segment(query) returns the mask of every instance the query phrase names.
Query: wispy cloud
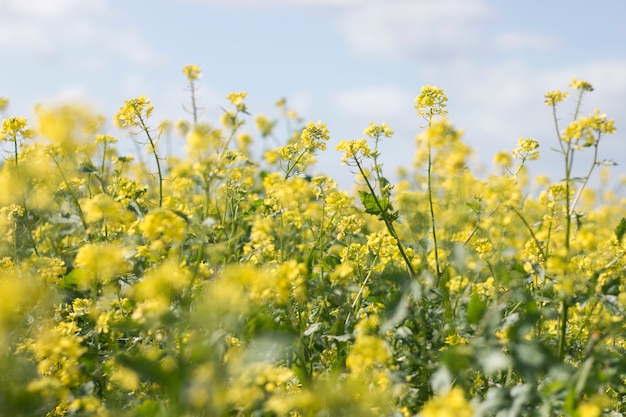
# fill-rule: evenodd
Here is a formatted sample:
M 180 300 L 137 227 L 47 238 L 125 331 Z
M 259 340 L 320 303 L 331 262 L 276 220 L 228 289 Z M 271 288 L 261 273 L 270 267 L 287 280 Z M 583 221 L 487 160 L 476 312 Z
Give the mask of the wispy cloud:
M 341 109 L 344 114 L 366 118 L 372 121 L 388 121 L 396 118 L 401 114 L 406 113 L 406 108 L 411 109 L 412 103 L 412 98 L 411 93 L 398 86 L 388 85 L 380 86 L 368 86 L 360 88 L 340 91 L 334 94 L 332 101 L 337 108 Z
M 158 56 L 141 35 L 129 28 L 116 31 L 110 30 L 110 22 L 114 18 L 114 14 L 106 0 L 51 0 L 3 0 L 1 4 L 2 10 L 0 17 L 0 51 L 5 51 L 20 56 L 46 60 L 68 53 L 95 50 L 104 51 L 115 56 L 120 56 L 128 61 L 143 64 L 154 62 Z M 125 53 L 129 50 L 135 51 L 131 54 Z
M 480 22 L 490 18 L 493 12 L 486 2 L 481 0 L 442 0 L 438 1 L 416 0 L 395 0 L 386 2 L 367 2 L 361 7 L 348 9 L 338 21 L 339 28 L 349 43 L 359 52 L 382 58 L 392 58 L 415 57 L 426 53 L 431 56 L 441 56 L 455 54 L 475 48 L 481 41 Z
M 510 51 L 537 50 L 553 50 L 558 47 L 561 43 L 556 37 L 533 33 L 519 32 L 505 32 L 497 35 L 495 42 L 495 46 L 501 50 Z

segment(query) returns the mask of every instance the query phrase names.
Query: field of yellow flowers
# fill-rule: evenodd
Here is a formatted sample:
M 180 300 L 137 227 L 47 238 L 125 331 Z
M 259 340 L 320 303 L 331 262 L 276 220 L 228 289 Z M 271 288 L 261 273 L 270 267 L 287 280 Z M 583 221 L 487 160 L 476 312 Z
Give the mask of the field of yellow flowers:
M 188 122 L 155 122 L 150 100 L 142 96 L 124 102 L 113 122 L 143 149 L 135 157 L 121 154 L 104 118 L 80 107 L 36 107 L 33 120 L 5 116 L 0 134 L 6 154 L 0 169 L 0 416 L 391 416 L 454 417 L 487 416 L 620 416 L 626 414 L 626 279 L 626 207 L 597 156 L 602 141 L 615 132 L 614 122 L 601 113 L 579 114 L 580 104 L 593 89 L 589 82 L 573 79 L 567 91 L 551 91 L 543 98 L 555 122 L 554 146 L 562 157 L 562 177 L 557 183 L 541 177 L 531 181 L 525 167 L 539 157 L 539 142 L 523 137 L 512 152 L 496 154 L 497 172 L 479 179 L 467 164 L 471 151 L 447 116 L 445 91 L 425 85 L 415 100 L 416 115 L 425 127 L 417 136 L 414 165 L 403 169 L 395 185 L 384 175 L 379 142 L 393 140 L 390 126 L 369 124 L 360 139 L 336 142 L 346 174 L 352 173 L 358 189 L 344 192 L 331 177 L 311 174 L 316 155 L 325 150 L 331 135 L 323 122 L 304 123 L 283 99 L 277 103 L 292 134 L 283 138 L 274 131 L 278 120 L 248 114 L 245 92 L 228 94 L 223 117 L 213 125 L 201 119 L 196 97 L 201 70 L 192 64 L 183 70 L 191 94 Z M 167 134 L 185 138 L 187 156 L 164 155 L 162 141 Z M 265 143 L 262 157 L 253 158 L 252 135 L 242 129 L 248 120 L 256 123 L 256 137 Z M 558 111 L 566 99 L 577 108 L 570 121 Z M 592 156 L 589 167 L 573 163 L 582 152 Z M 8 99 L 0 99 L 0 113 L 7 114 Z M 598 173 L 600 186 L 589 186 Z

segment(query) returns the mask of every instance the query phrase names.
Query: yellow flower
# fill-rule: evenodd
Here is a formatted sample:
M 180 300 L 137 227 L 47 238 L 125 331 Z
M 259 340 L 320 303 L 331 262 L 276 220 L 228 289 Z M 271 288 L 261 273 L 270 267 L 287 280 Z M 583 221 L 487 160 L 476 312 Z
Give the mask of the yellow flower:
M 383 136 L 389 138 L 394 134 L 394 131 L 390 129 L 388 125 L 384 123 L 377 125 L 370 121 L 369 127 L 365 129 L 363 133 L 367 136 L 374 138 L 379 138 L 377 137 Z
M 61 145 L 59 150 L 69 154 L 75 154 L 78 143 L 92 143 L 94 135 L 102 125 L 104 121 L 101 116 L 95 115 L 88 107 L 75 105 L 65 105 L 63 106 L 47 108 L 40 106 L 36 107 L 37 121 L 38 123 L 37 130 L 40 135 L 50 140 L 56 145 Z
M 418 415 L 420 417 L 471 417 L 473 414 L 473 408 L 470 403 L 466 400 L 463 391 L 457 387 L 451 388 L 451 390 L 444 394 L 439 394 L 430 399 L 424 406 Z
M 308 152 L 312 152 L 317 149 L 324 150 L 326 149 L 326 141 L 330 140 L 329 132 L 327 126 L 320 121 L 315 124 L 310 121 L 300 135 L 304 146 Z
M 133 294 L 141 300 L 166 300 L 169 305 L 170 298 L 175 296 L 188 287 L 191 277 L 190 271 L 186 268 L 181 266 L 176 259 L 169 258 L 153 269 L 147 271 L 142 281 L 133 288 Z
M 361 161 L 364 157 L 369 157 L 371 153 L 371 149 L 370 149 L 366 139 L 362 139 L 358 140 L 346 140 L 340 141 L 336 147 L 336 150 L 345 152 L 341 159 L 343 165 L 349 165 L 351 161 Z
M 0 141 L 8 141 L 13 142 L 17 141 L 18 137 L 25 139 L 32 137 L 32 131 L 26 128 L 27 119 L 20 117 L 12 117 L 4 120 L 3 119 L 2 128 L 0 131 Z
M 356 339 L 346 359 L 346 367 L 354 374 L 363 374 L 368 372 L 375 368 L 384 367 L 392 358 L 388 344 L 382 339 L 377 336 L 367 335 L 357 335 Z
M 107 134 L 100 134 L 95 136 L 95 142 L 98 144 L 113 144 L 118 142 L 117 138 L 111 135 Z
M 0 97 L 0 112 L 2 112 L 6 110 L 8 106 L 9 102 L 9 99 L 4 97 Z
M 577 415 L 580 417 L 598 417 L 600 416 L 602 411 L 600 407 L 596 404 L 590 403 L 583 403 L 578 407 L 577 411 Z
M 89 199 L 82 201 L 81 207 L 82 206 L 85 216 L 85 220 L 89 223 L 95 223 L 105 219 L 118 219 L 121 217 L 125 210 L 124 206 L 119 202 L 114 200 L 110 195 L 101 193 L 96 195 Z
M 165 244 L 178 243 L 184 239 L 187 224 L 184 219 L 176 214 L 171 210 L 161 208 L 153 210 L 147 214 L 139 225 L 139 228 L 144 238 L 151 240 L 162 240 Z
M 127 100 L 126 99 L 124 106 L 120 108 L 120 109 L 114 120 L 118 126 L 123 127 L 127 126 L 144 128 L 146 121 L 150 116 L 152 114 L 153 108 L 151 101 L 144 96 Z
M 272 134 L 272 132 L 276 123 L 275 121 L 272 121 L 263 114 L 260 114 L 255 117 L 255 121 L 257 129 L 261 132 L 262 137 L 266 137 Z
M 554 106 L 563 101 L 569 96 L 569 93 L 565 92 L 565 93 L 559 90 L 554 90 L 549 92 L 544 95 L 545 99 L 544 101 L 547 106 Z
M 492 245 L 487 238 L 483 238 L 476 240 L 474 243 L 474 250 L 478 253 L 482 255 L 487 254 L 492 251 L 493 247 Z
M 131 392 L 137 389 L 139 385 L 140 380 L 138 375 L 133 371 L 127 368 L 118 365 L 111 367 L 111 374 L 109 379 L 109 383 L 120 387 L 126 391 Z
M 247 95 L 247 92 L 243 91 L 244 92 L 233 92 L 229 93 L 226 97 L 233 105 L 237 106 L 241 104 Z
M 244 92 L 232 92 L 225 97 L 232 103 L 230 104 L 234 105 L 236 107 L 237 111 L 246 113 L 246 107 L 244 101 L 247 95 L 247 92 L 243 91 Z
M 183 68 L 183 72 L 190 82 L 192 82 L 197 79 L 201 78 L 202 75 L 200 69 L 197 65 L 188 65 L 184 67 Z
M 572 78 L 570 85 L 569 84 L 570 88 L 577 90 L 588 91 L 590 92 L 594 90 L 593 89 L 592 85 L 588 82 L 574 78 Z
M 415 109 L 417 109 L 419 117 L 429 118 L 435 115 L 445 116 L 447 113 L 446 109 L 448 98 L 443 89 L 428 85 L 421 87 L 420 95 L 415 98 Z
M 499 152 L 494 156 L 493 161 L 496 166 L 505 168 L 511 165 L 512 161 L 511 157 L 509 153 L 504 151 L 500 151 L 502 152 Z
M 539 144 L 536 140 L 525 138 L 520 138 L 518 141 L 518 147 L 512 151 L 514 157 L 518 159 L 525 160 L 535 160 L 539 159 Z
M 108 243 L 96 243 L 85 245 L 79 249 L 75 259 L 75 265 L 81 270 L 79 285 L 86 289 L 91 287 L 95 283 L 102 283 L 106 284 L 114 278 L 125 273 L 129 270 L 131 264 L 127 261 L 124 248 Z

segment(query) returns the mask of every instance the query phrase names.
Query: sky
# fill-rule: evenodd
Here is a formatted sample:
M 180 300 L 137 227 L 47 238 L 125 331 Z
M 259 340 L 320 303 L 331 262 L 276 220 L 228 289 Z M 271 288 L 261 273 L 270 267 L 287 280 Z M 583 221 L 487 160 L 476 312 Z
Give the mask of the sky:
M 326 122 L 332 136 L 327 150 L 315 169 L 337 178 L 342 186 L 350 186 L 351 176 L 347 167 L 340 167 L 340 155 L 333 148 L 342 139 L 360 139 L 369 122 L 388 123 L 396 134 L 381 146 L 385 172 L 410 166 L 416 149 L 415 135 L 423 130 L 424 121 L 418 118 L 413 105 L 422 85 L 434 85 L 445 90 L 449 99 L 449 120 L 464 133 L 463 139 L 474 149 L 473 170 L 490 172 L 495 152 L 514 149 L 520 136 L 539 140 L 542 158 L 531 163 L 531 173 L 544 173 L 557 181 L 562 172 L 560 155 L 550 149 L 558 147 L 551 110 L 542 102 L 546 91 L 566 88 L 573 77 L 589 81 L 596 90 L 587 96 L 580 111 L 586 115 L 597 109 L 616 121 L 617 133 L 602 140 L 599 159 L 613 159 L 615 176 L 626 173 L 625 131 L 626 113 L 626 2 L 611 0 L 204 0 L 0 0 L 0 96 L 11 99 L 6 116 L 32 116 L 34 104 L 53 105 L 71 101 L 86 102 L 111 120 L 125 100 L 144 95 L 153 101 L 155 120 L 190 118 L 183 106 L 190 101 L 182 66 L 195 63 L 203 70 L 198 99 L 204 111 L 200 119 L 216 124 L 229 92 L 246 90 L 249 113 L 277 117 L 274 102 L 283 97 L 305 120 Z M 572 116 L 573 108 L 564 105 L 559 115 L 563 127 Z M 253 133 L 254 122 L 250 119 L 244 129 Z M 175 151 L 183 148 L 182 142 L 174 144 Z

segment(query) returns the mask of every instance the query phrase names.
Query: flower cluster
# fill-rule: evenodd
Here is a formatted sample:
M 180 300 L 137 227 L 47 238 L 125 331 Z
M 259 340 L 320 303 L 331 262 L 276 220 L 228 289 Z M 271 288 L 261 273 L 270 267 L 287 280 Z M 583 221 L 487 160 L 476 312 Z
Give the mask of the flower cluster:
M 422 87 L 419 95 L 415 99 L 415 108 L 418 112 L 418 116 L 431 121 L 433 116 L 445 116 L 447 113 L 446 109 L 448 98 L 443 89 L 428 85 Z

